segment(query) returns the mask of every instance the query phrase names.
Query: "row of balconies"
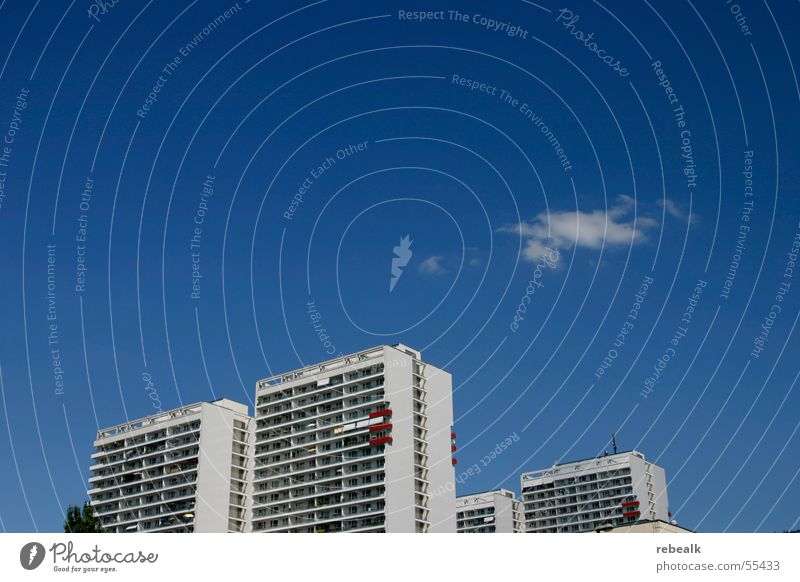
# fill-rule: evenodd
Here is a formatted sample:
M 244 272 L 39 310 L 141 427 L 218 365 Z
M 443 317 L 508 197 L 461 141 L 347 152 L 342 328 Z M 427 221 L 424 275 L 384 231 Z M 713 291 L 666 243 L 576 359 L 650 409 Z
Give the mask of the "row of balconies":
M 574 494 L 567 496 L 553 496 L 537 499 L 533 501 L 529 500 L 522 501 L 525 508 L 540 506 L 555 506 L 568 505 L 584 501 L 589 501 L 601 499 L 607 499 L 627 494 L 629 497 L 633 490 L 631 485 L 623 487 L 618 487 L 614 489 L 606 489 L 590 493 Z M 627 497 L 617 501 L 621 502 L 627 500 Z
M 319 454 L 320 448 L 326 445 L 331 445 L 328 449 L 322 448 L 323 453 L 327 450 L 345 449 L 354 446 L 370 441 L 368 427 L 363 427 L 349 432 L 331 436 L 323 439 L 311 438 L 293 443 L 290 442 L 287 446 L 281 446 L 273 448 L 269 453 L 256 454 L 256 467 L 260 462 L 264 465 L 264 458 L 275 451 L 279 451 L 283 454 L 292 451 L 296 451 L 302 454 L 303 449 L 310 454 Z
M 267 491 L 272 491 L 280 489 L 285 489 L 291 487 L 296 487 L 307 484 L 309 485 L 323 483 L 329 484 L 336 481 L 336 484 L 341 484 L 344 475 L 335 473 L 327 477 L 321 477 L 318 475 L 306 474 L 288 477 L 281 476 L 277 477 L 273 476 L 263 479 L 268 488 Z
M 566 514 L 549 515 L 534 519 L 534 523 L 552 523 L 555 519 L 555 523 L 559 525 L 568 524 L 579 524 L 601 520 L 620 520 L 624 517 L 621 507 L 613 507 L 605 509 L 589 508 Z
M 296 517 L 287 517 L 277 520 L 281 522 L 279 526 L 268 527 L 270 520 L 254 520 L 254 530 L 264 532 L 299 531 L 306 529 L 310 531 L 318 531 L 328 525 L 338 522 L 341 529 L 331 529 L 327 531 L 346 531 L 355 532 L 384 527 L 385 523 L 385 514 L 376 510 L 365 510 L 359 513 L 349 514 L 345 516 L 332 516 L 325 518 L 315 516 L 303 520 Z
M 351 473 L 346 476 L 348 480 L 346 486 L 344 477 L 335 479 L 333 483 L 320 485 L 318 481 L 309 481 L 308 483 L 292 484 L 290 479 L 289 484 L 259 491 L 254 501 L 260 505 L 272 505 L 288 500 L 305 499 L 342 491 L 356 491 L 374 486 L 373 480 L 360 484 L 352 484 L 350 478 L 356 473 Z M 365 468 L 358 474 L 364 474 L 375 469 L 383 468 L 382 464 L 375 467 Z
M 320 386 L 317 381 L 307 384 L 281 389 L 259 397 L 257 401 L 257 406 L 280 400 L 286 398 L 291 398 L 333 385 L 337 385 L 344 382 L 344 378 L 342 374 L 329 377 L 327 383 Z M 352 381 L 362 378 L 380 374 L 384 371 L 384 363 L 378 363 L 371 366 L 360 369 L 355 372 L 348 373 L 348 380 Z M 257 391 L 264 391 L 277 384 L 270 385 L 269 380 L 259 383 Z M 319 368 L 314 371 L 321 372 L 325 370 Z
M 198 443 L 199 437 L 188 437 L 172 441 L 168 441 L 160 445 L 146 445 L 142 447 L 127 450 L 123 453 L 118 453 L 109 455 L 102 461 L 91 466 L 89 470 L 94 470 L 101 467 L 108 467 L 115 464 L 140 459 L 166 451 L 176 450 L 182 447 Z
M 610 517 L 612 518 L 603 518 L 580 522 L 581 523 L 571 523 L 561 524 L 553 523 L 546 525 L 537 524 L 539 523 L 526 522 L 526 531 L 530 533 L 547 533 L 593 531 L 606 526 L 615 526 L 627 523 L 632 523 L 636 521 L 636 518 Z
M 304 485 L 327 485 L 332 491 L 337 489 L 348 490 L 366 484 L 377 482 L 382 482 L 385 478 L 382 467 L 375 468 L 357 473 L 346 474 L 332 474 L 327 476 L 315 475 L 302 475 L 295 477 L 287 477 L 275 479 L 267 482 L 268 492 L 276 492 L 281 490 L 295 488 Z M 372 473 L 374 478 L 367 480 L 363 475 L 368 475 Z M 360 483 L 358 477 L 361 476 Z
M 266 495 L 257 495 L 254 499 L 254 507 L 260 508 L 260 515 L 266 515 L 273 512 L 268 508 L 288 502 L 303 502 L 315 499 L 326 499 L 333 496 L 340 502 L 374 498 L 383 495 L 385 491 L 384 487 L 369 483 L 344 491 L 342 487 L 332 490 L 328 488 L 305 488 Z
M 363 392 L 359 398 L 354 399 L 349 395 L 341 396 L 321 405 L 316 404 L 301 408 L 292 409 L 289 413 L 282 413 L 271 416 L 258 418 L 255 433 L 258 441 L 261 435 L 271 429 L 285 427 L 294 423 L 299 424 L 306 423 L 310 420 L 327 416 L 334 416 L 340 412 L 356 410 L 384 399 L 384 393 L 383 386 L 377 386 Z M 344 402 L 348 399 L 356 402 Z
M 349 518 L 342 520 L 329 521 L 319 524 L 306 524 L 289 528 L 288 524 L 279 525 L 277 523 L 273 525 L 272 521 L 259 523 L 258 525 L 264 527 L 259 531 L 285 531 L 291 533 L 326 533 L 343 532 L 354 533 L 365 532 L 380 533 L 385 531 L 385 517 L 381 514 L 377 515 L 372 515 L 368 518 L 354 519 Z M 267 527 L 270 527 L 274 529 L 265 530 Z
M 536 493 L 523 493 L 523 501 L 528 502 L 533 500 L 548 499 L 555 499 L 570 495 L 574 495 L 578 492 L 577 488 L 566 488 L 562 489 L 552 489 L 548 491 L 543 491 Z M 585 491 L 610 491 L 623 486 L 629 489 L 631 488 L 632 479 L 623 479 L 612 482 L 607 482 L 604 487 L 599 487 L 582 490 Z
M 527 515 L 528 518 L 540 519 L 557 518 L 566 518 L 568 523 L 575 517 L 598 513 L 606 517 L 622 516 L 624 512 L 622 508 L 618 506 L 608 507 L 590 506 L 592 507 L 572 508 L 566 511 L 550 509 L 546 510 L 541 510 L 532 515 Z
M 118 484 L 104 488 L 96 487 L 88 492 L 95 500 L 99 500 L 119 498 L 128 498 L 133 496 L 137 496 L 151 492 L 156 492 L 196 482 L 197 476 L 196 471 L 192 471 L 167 479 L 158 479 L 154 481 L 139 482 L 132 485 L 126 484 Z
M 155 433 L 140 436 L 126 439 L 115 446 L 107 445 L 100 446 L 90 457 L 94 459 L 116 454 L 117 455 L 150 446 L 159 446 L 160 441 L 165 441 L 172 438 L 190 433 L 197 433 L 200 429 L 200 421 L 195 421 L 188 424 L 178 425 L 169 429 L 163 429 Z
M 308 395 L 302 394 L 298 396 L 286 396 L 266 403 L 263 398 L 258 398 L 256 406 L 256 417 L 271 415 L 287 410 L 293 410 L 318 404 L 350 394 L 358 393 L 364 390 L 373 388 L 372 381 L 378 382 L 377 386 L 382 386 L 385 381 L 381 372 L 377 372 L 369 376 L 367 381 L 362 381 L 356 384 L 354 380 L 347 383 L 336 384 L 332 383 L 319 387 L 317 391 Z
M 380 412 L 380 408 L 372 409 L 375 400 L 371 400 L 367 403 L 356 406 L 348 416 L 348 420 L 345 422 L 344 415 L 338 414 L 331 419 L 305 418 L 297 424 L 278 429 L 259 431 L 256 451 L 261 452 L 270 444 L 278 442 L 284 442 L 303 443 L 302 438 L 310 436 L 317 438 L 327 438 L 336 434 L 341 434 L 344 425 L 366 421 L 370 419 L 372 414 Z M 381 406 L 385 406 L 385 402 L 381 401 Z
M 342 509 L 357 506 L 365 501 L 369 501 L 377 499 L 383 499 L 385 495 L 384 487 L 377 488 L 373 487 L 362 494 L 352 498 L 343 494 L 314 497 L 305 501 L 298 501 L 282 502 L 278 504 L 259 505 L 257 509 L 254 508 L 254 517 L 267 517 L 276 515 L 285 516 L 299 515 L 305 513 L 318 511 L 322 509 Z
M 321 466 L 332 468 L 337 465 L 341 465 L 352 462 L 354 460 L 382 459 L 384 455 L 381 446 L 373 446 L 365 449 L 356 449 L 351 451 L 344 455 L 342 460 L 323 464 Z M 266 478 L 270 478 L 270 473 L 269 469 L 261 469 L 259 477 Z M 265 483 L 261 482 L 256 488 L 261 491 L 266 491 L 267 487 Z M 358 455 L 353 453 L 361 453 L 360 452 L 368 453 L 370 454 Z
M 181 449 L 175 449 L 169 453 L 160 453 L 153 457 L 143 458 L 133 461 L 121 461 L 125 464 L 101 465 L 92 466 L 95 476 L 106 476 L 126 473 L 182 460 L 186 458 L 196 456 L 199 452 L 199 447 L 196 443 L 191 445 L 186 445 Z
M 109 516 L 115 514 L 129 512 L 133 510 L 137 510 L 154 507 L 183 500 L 188 500 L 194 498 L 195 494 L 195 490 L 189 490 L 173 497 L 166 497 L 149 501 L 146 499 L 139 498 L 137 503 L 126 503 L 118 502 L 116 507 L 94 505 L 98 516 Z
M 577 474 L 571 477 L 558 479 L 554 481 L 555 487 L 560 487 L 575 484 L 604 480 L 627 476 L 631 472 L 629 467 L 624 467 L 609 471 L 595 472 L 583 474 Z
M 123 528 L 156 518 L 160 521 L 171 521 L 170 519 L 179 515 L 193 520 L 194 516 L 194 501 L 187 500 L 182 502 L 172 503 L 165 503 L 158 507 L 145 510 L 127 511 L 107 517 L 100 518 L 105 528 L 114 526 Z
M 315 522 L 333 519 L 340 519 L 346 516 L 354 516 L 381 511 L 385 508 L 385 502 L 378 500 L 373 503 L 367 503 L 359 502 L 351 505 L 345 504 L 336 507 L 330 506 L 323 508 L 316 508 L 310 511 L 300 512 L 281 512 L 277 514 L 283 517 L 287 517 L 290 522 L 301 523 Z
M 540 500 L 533 503 L 527 502 L 524 503 L 524 510 L 529 511 L 545 507 L 558 507 L 576 504 L 577 503 L 587 503 L 595 501 L 615 499 L 614 503 L 621 503 L 624 498 L 632 493 L 632 487 L 627 487 L 610 490 L 606 490 L 598 492 L 590 496 L 589 495 L 573 496 L 566 498 L 551 498 L 545 501 Z
M 149 479 L 180 472 L 185 470 L 189 470 L 197 466 L 198 462 L 197 458 L 199 450 L 195 450 L 190 454 L 183 455 L 176 459 L 172 459 L 140 469 L 121 471 L 108 470 L 100 471 L 89 478 L 89 483 L 95 483 L 101 488 L 105 482 L 109 487 L 120 482 L 124 484 L 131 482 L 139 481 L 143 478 Z M 181 459 L 189 459 L 182 462 Z
M 263 462 L 262 466 L 270 466 L 277 469 L 280 466 L 304 461 L 310 463 L 316 463 L 316 466 L 327 466 L 338 463 L 342 463 L 365 458 L 382 455 L 384 449 L 375 445 L 370 447 L 351 449 L 346 451 L 342 448 L 335 450 L 319 450 L 313 453 L 293 451 L 289 453 L 285 453 L 269 455 L 269 460 L 264 457 L 259 457 Z

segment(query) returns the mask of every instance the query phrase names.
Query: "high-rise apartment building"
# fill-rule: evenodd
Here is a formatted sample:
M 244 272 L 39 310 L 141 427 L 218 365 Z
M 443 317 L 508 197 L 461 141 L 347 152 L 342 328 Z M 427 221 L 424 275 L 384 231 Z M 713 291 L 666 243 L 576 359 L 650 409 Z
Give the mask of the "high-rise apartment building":
M 241 532 L 249 530 L 251 494 L 252 424 L 247 405 L 222 399 L 212 402 L 201 402 L 125 423 L 98 431 L 92 460 L 89 495 L 96 514 L 108 532 Z
M 693 533 L 692 531 L 677 524 L 675 521 L 667 522 L 659 520 L 642 520 L 636 522 L 615 526 L 611 526 L 598 530 L 598 533 Z
M 381 346 L 258 381 L 256 393 L 253 532 L 455 532 L 455 498 L 454 494 L 452 385 L 451 374 L 423 361 L 420 353 L 403 345 Z M 432 497 L 432 490 L 446 492 Z
M 669 521 L 668 501 L 664 468 L 646 461 L 642 452 L 630 451 L 553 466 L 550 468 L 521 474 L 521 482 L 525 532 L 584 532 L 633 523 L 642 520 L 654 520 Z
M 520 533 L 524 531 L 522 518 L 521 503 L 512 491 L 501 489 L 463 496 L 456 498 L 456 525 L 458 533 Z

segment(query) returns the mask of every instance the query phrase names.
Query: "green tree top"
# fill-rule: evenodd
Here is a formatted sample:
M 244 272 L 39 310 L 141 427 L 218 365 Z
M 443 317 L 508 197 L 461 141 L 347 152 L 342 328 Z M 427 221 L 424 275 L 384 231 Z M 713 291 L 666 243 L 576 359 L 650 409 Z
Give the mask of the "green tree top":
M 76 505 L 71 505 L 67 508 L 66 517 L 64 523 L 64 529 L 65 533 L 104 533 L 100 520 L 95 515 L 91 505 L 87 500 L 82 508 Z

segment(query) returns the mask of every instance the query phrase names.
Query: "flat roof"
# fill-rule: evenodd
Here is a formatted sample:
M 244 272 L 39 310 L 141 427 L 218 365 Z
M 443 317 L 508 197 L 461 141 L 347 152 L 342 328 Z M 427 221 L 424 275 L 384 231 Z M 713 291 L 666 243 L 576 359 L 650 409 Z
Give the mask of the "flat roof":
M 150 428 L 161 423 L 176 419 L 191 414 L 199 413 L 203 404 L 209 404 L 223 408 L 242 414 L 248 414 L 249 410 L 248 405 L 226 398 L 222 398 L 212 401 L 201 401 L 178 407 L 151 415 L 131 420 L 104 428 L 98 429 L 96 440 L 109 438 L 137 430 Z
M 516 499 L 516 496 L 514 492 L 510 490 L 502 488 L 492 490 L 456 496 L 456 500 L 485 495 L 499 494 L 511 497 L 511 498 Z
M 554 470 L 555 469 L 585 462 L 606 459 L 611 459 L 617 457 L 633 455 L 640 457 L 642 460 L 646 460 L 644 454 L 636 450 L 629 450 L 616 453 L 609 454 L 581 459 L 578 460 L 555 464 L 547 468 L 537 469 L 529 471 L 523 472 L 521 476 L 523 479 L 536 473 L 541 473 Z
M 397 344 L 383 344 L 364 349 L 347 355 L 341 355 L 335 358 L 264 378 L 257 381 L 257 389 L 269 385 L 280 385 L 281 383 L 294 381 L 305 377 L 318 375 L 323 372 L 368 360 L 375 357 L 386 348 L 392 348 L 417 358 L 421 360 L 421 352 L 398 342 Z

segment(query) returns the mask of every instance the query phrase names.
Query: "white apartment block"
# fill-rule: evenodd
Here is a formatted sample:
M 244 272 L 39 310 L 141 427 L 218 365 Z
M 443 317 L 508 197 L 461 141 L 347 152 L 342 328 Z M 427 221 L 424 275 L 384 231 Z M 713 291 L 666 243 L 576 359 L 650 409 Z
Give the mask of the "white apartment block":
M 257 383 L 253 509 L 253 532 L 455 532 L 455 513 L 453 443 L 452 381 L 450 374 L 421 360 L 421 353 L 399 344 L 377 347 L 262 380 Z M 434 490 L 447 492 L 433 497 Z
M 520 533 L 524 531 L 522 518 L 521 503 L 512 491 L 501 489 L 458 497 L 456 499 L 456 527 L 458 533 Z
M 250 516 L 253 418 L 249 417 L 247 405 L 222 399 L 212 402 L 200 402 L 98 431 L 88 493 L 97 516 L 106 530 L 112 532 L 249 532 Z
M 612 526 L 599 530 L 598 533 L 693 533 L 692 531 L 679 525 L 674 521 L 668 523 L 660 520 L 643 520 L 637 522 L 616 526 Z
M 522 474 L 521 483 L 525 528 L 525 532 L 587 532 L 634 523 L 641 520 L 654 520 L 669 521 L 668 502 L 664 468 L 646 461 L 642 452 L 630 451 L 553 466 L 551 468 Z

